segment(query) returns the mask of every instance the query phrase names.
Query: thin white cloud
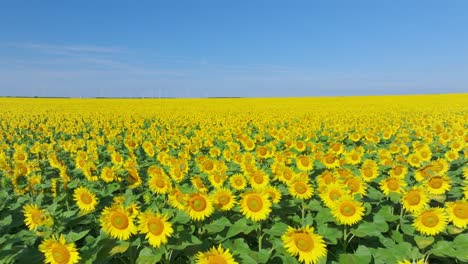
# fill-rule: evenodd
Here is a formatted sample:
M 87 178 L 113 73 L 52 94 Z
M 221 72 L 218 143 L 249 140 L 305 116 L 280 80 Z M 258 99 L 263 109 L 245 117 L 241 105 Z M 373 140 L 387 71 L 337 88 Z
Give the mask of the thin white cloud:
M 123 53 L 127 51 L 123 49 L 116 47 L 99 46 L 83 45 L 54 45 L 39 43 L 3 43 L 3 45 L 18 48 L 29 49 L 33 49 L 45 52 L 61 52 L 84 53 L 101 53 L 110 54 Z

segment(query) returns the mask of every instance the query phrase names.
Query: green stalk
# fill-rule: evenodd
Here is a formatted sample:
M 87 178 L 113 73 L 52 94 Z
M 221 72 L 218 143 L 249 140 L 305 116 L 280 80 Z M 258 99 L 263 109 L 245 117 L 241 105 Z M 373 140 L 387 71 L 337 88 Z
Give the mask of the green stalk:
M 259 221 L 258 226 L 257 234 L 258 238 L 258 251 L 260 252 L 262 248 L 262 237 L 263 239 L 262 230 L 261 224 Z

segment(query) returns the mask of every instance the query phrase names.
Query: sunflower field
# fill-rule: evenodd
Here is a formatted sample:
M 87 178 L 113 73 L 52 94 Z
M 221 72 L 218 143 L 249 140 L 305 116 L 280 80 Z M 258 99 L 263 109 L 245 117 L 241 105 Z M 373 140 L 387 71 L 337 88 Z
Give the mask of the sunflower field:
M 468 263 L 468 94 L 449 95 L 242 99 L 66 99 L 0 98 L 0 245 L 0 263 L 230 263 Z

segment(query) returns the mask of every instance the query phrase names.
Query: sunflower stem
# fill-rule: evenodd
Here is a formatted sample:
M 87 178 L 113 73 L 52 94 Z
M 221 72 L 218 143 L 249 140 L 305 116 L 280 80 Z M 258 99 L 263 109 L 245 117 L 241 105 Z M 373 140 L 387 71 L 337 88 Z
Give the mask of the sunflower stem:
M 263 239 L 262 230 L 261 224 L 259 221 L 258 226 L 257 234 L 258 238 L 258 251 L 260 252 L 262 248 L 262 237 Z
M 305 224 L 305 206 L 304 201 L 305 200 L 301 199 L 301 213 L 302 219 L 301 217 L 302 223 L 303 227 Z
M 347 231 L 347 227 L 345 224 L 343 231 L 343 249 L 345 252 L 348 245 L 348 241 L 347 238 L 348 234 Z

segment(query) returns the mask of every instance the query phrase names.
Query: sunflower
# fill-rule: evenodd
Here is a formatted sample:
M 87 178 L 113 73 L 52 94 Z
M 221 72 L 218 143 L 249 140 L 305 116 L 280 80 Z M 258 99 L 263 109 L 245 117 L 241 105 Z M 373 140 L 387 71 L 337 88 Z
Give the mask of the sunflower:
M 121 240 L 128 240 L 132 234 L 137 234 L 137 228 L 134 223 L 135 214 L 131 214 L 121 205 L 115 205 L 113 206 L 104 208 L 104 209 L 100 218 L 101 227 L 105 230 L 104 231 L 112 237 Z
M 114 170 L 112 168 L 108 167 L 104 167 L 101 172 L 100 176 L 106 183 L 114 181 L 116 179 L 116 175 Z
M 400 178 L 404 178 L 408 172 L 408 168 L 405 166 L 401 165 L 397 165 L 395 166 L 388 171 L 390 172 L 388 172 L 391 177 Z
M 367 191 L 367 186 L 365 182 L 362 178 L 358 176 L 354 176 L 349 178 L 344 181 L 344 185 L 346 185 L 351 195 L 358 194 L 364 196 L 366 195 Z
M 134 168 L 131 168 L 127 170 L 128 174 L 128 179 L 129 187 L 133 189 L 141 185 L 142 183 L 142 181 L 139 174 L 138 170 Z
M 378 167 L 378 165 L 376 164 L 374 165 L 369 165 L 365 166 L 363 165 L 360 170 L 360 174 L 362 178 L 365 182 L 370 182 L 379 176 Z
M 413 167 L 419 168 L 421 166 L 421 162 L 423 161 L 421 156 L 417 153 L 413 153 L 408 156 L 407 159 L 408 164 L 412 166 Z
M 208 190 L 205 184 L 200 176 L 197 175 L 192 177 L 191 176 L 190 180 L 193 186 L 199 192 L 206 193 Z
M 227 178 L 227 176 L 217 171 L 214 172 L 208 175 L 208 179 L 213 187 L 218 188 L 222 188 Z
M 112 152 L 111 157 L 112 163 L 115 165 L 123 165 L 124 161 L 124 160 L 121 154 L 117 152 Z
M 313 162 L 309 156 L 303 155 L 301 155 L 296 158 L 296 166 L 299 170 L 304 171 L 309 171 L 313 169 Z
M 289 167 L 283 166 L 285 167 L 280 168 L 277 176 L 279 181 L 284 182 L 282 183 L 289 184 L 295 178 L 295 174 L 293 170 Z
M 337 182 L 336 183 L 332 183 L 326 186 L 324 191 L 319 194 L 320 197 L 327 207 L 331 208 L 335 206 L 336 202 L 342 198 L 344 196 L 348 194 L 345 190 L 343 185 Z
M 403 194 L 402 199 L 402 204 L 404 209 L 409 212 L 414 213 L 415 213 L 423 209 L 427 206 L 429 202 L 429 198 L 424 188 L 420 187 L 413 187 L 405 193 Z
M 447 161 L 451 162 L 459 158 L 459 153 L 457 151 L 453 150 L 448 150 L 450 151 L 447 151 L 444 155 Z
M 205 252 L 199 252 L 197 253 L 195 259 L 196 257 L 195 263 L 198 264 L 238 264 L 238 262 L 234 259 L 232 254 L 231 254 L 229 249 L 223 249 L 221 245 L 218 245 L 218 247 L 212 247 L 209 251 Z
M 281 199 L 282 195 L 279 189 L 273 186 L 268 185 L 270 186 L 265 187 L 262 191 L 267 194 L 268 194 L 272 201 L 272 203 L 277 204 Z
M 180 189 L 176 188 L 175 188 L 171 190 L 168 195 L 168 202 L 171 206 L 180 210 L 185 210 L 186 204 L 187 206 L 186 199 L 186 194 L 183 193 Z
M 215 165 L 214 161 L 206 159 L 202 164 L 200 168 L 202 172 L 209 174 L 215 171 Z
M 240 202 L 241 210 L 242 214 L 248 218 L 256 222 L 261 220 L 265 220 L 271 212 L 271 202 L 268 198 L 268 194 L 250 191 L 243 194 Z
M 249 181 L 251 186 L 255 189 L 259 189 L 263 188 L 269 184 L 269 178 L 267 174 L 261 170 L 257 170 L 250 175 L 249 176 L 250 181 Z
M 171 190 L 172 184 L 172 183 L 169 177 L 162 169 L 155 167 L 152 166 L 148 169 L 149 180 L 148 178 L 148 186 L 151 191 L 158 194 L 166 194 Z M 150 169 L 152 167 L 153 167 L 151 170 Z
M 139 215 L 139 224 L 138 228 L 141 234 L 146 234 L 145 237 L 148 240 L 150 245 L 156 248 L 167 243 L 169 238 L 174 232 L 172 225 L 168 220 L 167 215 L 163 214 L 156 214 L 152 212 L 147 211 Z
M 403 260 L 399 261 L 398 260 L 397 264 L 426 264 L 428 263 L 424 261 L 424 259 L 410 261 L 406 259 Z
M 45 263 L 56 264 L 71 264 L 78 263 L 80 259 L 77 249 L 73 243 L 67 243 L 65 237 L 62 235 L 58 236 L 60 237 L 54 236 L 44 240 L 39 246 L 39 250 L 45 255 Z
M 356 165 L 360 163 L 362 158 L 362 154 L 355 150 L 350 151 L 352 152 L 347 152 L 345 155 L 345 160 L 347 164 Z
M 17 149 L 13 155 L 13 159 L 15 162 L 16 163 L 22 163 L 26 162 L 28 158 L 28 154 L 25 150 L 23 146 L 22 148 Z
M 43 226 L 52 226 L 53 222 L 53 221 L 50 215 L 44 210 L 40 209 L 37 205 L 33 204 L 28 204 L 23 207 L 23 211 L 25 219 L 25 223 L 27 226 L 29 230 L 36 230 L 38 227 Z
M 430 194 L 438 195 L 439 194 L 444 194 L 445 192 L 450 190 L 451 186 L 451 180 L 449 177 L 445 176 L 433 176 L 425 182 L 425 186 Z
M 402 178 L 390 176 L 380 182 L 380 188 L 384 194 L 384 195 L 389 196 L 390 192 L 401 193 L 404 191 L 403 186 L 404 188 L 407 184 Z
M 330 184 L 337 182 L 337 176 L 332 172 L 328 170 L 325 170 L 324 172 L 317 177 L 317 183 L 320 188 L 324 187 Z
M 212 195 L 214 202 L 214 204 L 218 207 L 223 211 L 227 211 L 232 209 L 236 203 L 235 197 L 232 192 L 231 190 L 224 188 L 220 188 L 215 191 Z
M 447 214 L 448 212 L 448 216 L 449 220 L 455 225 L 453 226 L 464 229 L 468 226 L 468 201 L 466 200 L 459 200 L 461 201 L 449 202 L 445 203 L 446 209 Z
M 233 188 L 237 190 L 243 190 L 246 186 L 247 185 L 245 177 L 241 174 L 235 174 L 230 177 L 229 182 L 232 187 Z
M 301 179 L 296 178 L 295 180 L 288 185 L 288 190 L 291 195 L 295 198 L 302 199 L 308 199 L 312 197 L 313 193 L 313 187 L 309 184 L 307 180 Z
M 327 255 L 326 245 L 322 236 L 314 233 L 314 228 L 309 226 L 304 227 L 295 229 L 295 228 L 288 226 L 287 230 L 281 237 L 284 246 L 286 251 L 294 257 L 299 255 L 299 261 L 307 264 L 316 263 L 323 257 Z
M 90 212 L 94 210 L 98 202 L 97 201 L 95 194 L 91 192 L 85 187 L 80 187 L 74 190 L 74 199 L 76 202 L 78 207 L 81 211 L 86 213 Z
M 207 217 L 208 217 L 214 212 L 214 208 L 211 199 L 206 194 L 202 193 L 193 193 L 188 195 L 186 199 L 187 203 L 185 210 L 192 220 L 199 221 L 199 220 L 203 220 Z
M 348 196 L 344 196 L 338 200 L 332 208 L 332 213 L 335 218 L 340 224 L 351 225 L 355 224 L 361 220 L 364 214 L 365 209 L 361 202 L 355 201 L 352 197 Z
M 340 164 L 338 157 L 334 154 L 332 153 L 328 153 L 323 156 L 322 161 L 323 165 L 327 168 L 330 169 L 338 167 Z
M 416 214 L 414 219 L 413 226 L 416 230 L 423 234 L 432 236 L 437 234 L 443 231 L 447 224 L 448 218 L 443 208 L 428 208 L 421 211 Z

